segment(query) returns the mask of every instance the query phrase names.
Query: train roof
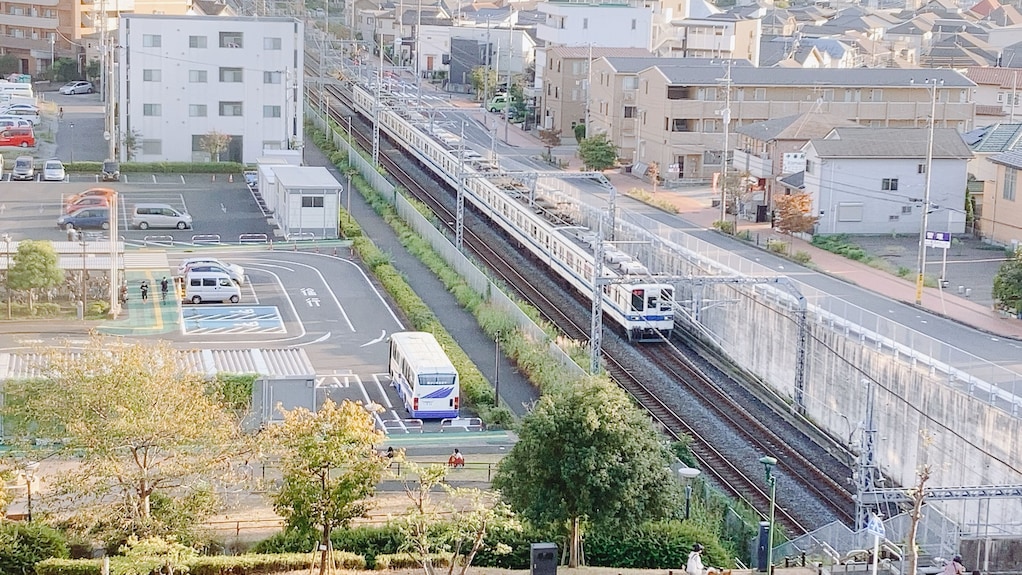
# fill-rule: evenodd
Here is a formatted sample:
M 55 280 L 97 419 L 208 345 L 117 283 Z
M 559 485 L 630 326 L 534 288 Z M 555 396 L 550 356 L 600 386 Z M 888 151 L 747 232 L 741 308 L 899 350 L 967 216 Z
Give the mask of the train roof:
M 427 332 L 399 332 L 391 335 L 392 344 L 399 347 L 407 362 L 419 373 L 451 373 L 456 371 L 452 363 L 434 336 Z

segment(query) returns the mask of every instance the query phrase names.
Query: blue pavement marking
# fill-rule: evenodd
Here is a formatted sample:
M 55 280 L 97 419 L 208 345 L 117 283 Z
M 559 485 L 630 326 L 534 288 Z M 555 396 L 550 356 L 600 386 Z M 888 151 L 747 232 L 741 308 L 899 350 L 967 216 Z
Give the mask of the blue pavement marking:
M 257 333 L 278 334 L 287 333 L 277 306 L 229 306 L 185 305 L 182 309 L 182 322 L 185 334 L 212 334 Z

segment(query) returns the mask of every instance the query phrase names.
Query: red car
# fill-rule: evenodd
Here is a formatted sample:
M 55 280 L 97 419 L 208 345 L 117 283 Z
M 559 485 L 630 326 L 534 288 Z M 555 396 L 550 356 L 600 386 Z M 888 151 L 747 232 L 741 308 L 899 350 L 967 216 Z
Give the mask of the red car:
M 71 214 L 81 209 L 93 207 L 109 207 L 109 197 L 96 195 L 97 196 L 83 196 L 73 202 L 71 202 L 66 204 L 66 213 Z
M 108 206 L 109 200 L 112 196 L 116 195 L 116 191 L 108 188 L 92 188 L 83 192 L 69 196 L 65 201 L 65 204 L 73 204 L 85 197 L 101 197 L 107 200 L 107 204 L 102 204 Z

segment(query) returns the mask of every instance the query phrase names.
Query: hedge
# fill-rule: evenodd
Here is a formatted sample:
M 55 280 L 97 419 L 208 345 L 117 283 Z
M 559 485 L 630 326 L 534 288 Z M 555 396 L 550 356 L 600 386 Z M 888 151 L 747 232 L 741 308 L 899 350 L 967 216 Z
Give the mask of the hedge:
M 246 165 L 233 162 L 160 162 L 144 163 L 127 162 L 119 164 L 120 173 L 149 173 L 238 174 L 242 174 Z M 82 172 L 99 174 L 102 169 L 102 162 L 93 162 L 83 161 L 64 164 L 65 172 L 71 172 L 82 173 Z
M 0 522 L 0 573 L 7 575 L 26 575 L 33 572 L 33 566 L 39 561 L 51 558 L 65 558 L 69 556 L 69 547 L 63 533 L 40 523 Z
M 308 569 L 318 558 L 318 553 L 283 553 L 264 555 L 250 554 L 235 556 L 200 556 L 188 560 L 183 564 L 191 575 L 254 575 Z M 37 575 L 100 575 L 102 566 L 101 560 L 93 559 L 81 560 L 49 559 L 36 564 L 35 571 Z M 148 575 L 162 565 L 162 560 L 158 558 L 129 559 L 124 557 L 111 557 L 110 562 L 110 575 Z M 362 556 L 347 552 L 333 551 L 332 557 L 339 569 L 364 570 L 366 565 Z
M 417 557 L 409 553 L 398 553 L 396 554 L 376 555 L 375 570 L 400 569 L 409 569 L 422 567 Z M 451 565 L 452 555 L 450 554 L 437 553 L 431 555 L 433 566 L 444 567 Z

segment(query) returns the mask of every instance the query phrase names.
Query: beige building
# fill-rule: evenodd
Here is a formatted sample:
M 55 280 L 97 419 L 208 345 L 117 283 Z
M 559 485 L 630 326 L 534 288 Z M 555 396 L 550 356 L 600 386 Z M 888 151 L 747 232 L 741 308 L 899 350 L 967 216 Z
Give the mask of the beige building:
M 983 238 L 998 244 L 1018 246 L 1022 244 L 1022 197 L 1018 192 L 1020 181 L 1019 174 L 1022 169 L 1022 151 L 1010 151 L 995 156 L 989 159 L 996 167 L 996 175 L 993 183 L 985 187 L 981 208 L 977 210 L 980 232 Z
M 571 137 L 572 122 L 584 123 L 586 115 L 587 89 L 590 56 L 594 61 L 605 56 L 628 57 L 652 57 L 648 50 L 640 48 L 613 48 L 557 46 L 546 49 L 546 68 L 544 75 L 542 92 L 538 100 L 537 105 L 541 111 L 541 126 L 550 129 L 561 130 L 566 137 Z M 594 114 L 590 100 L 590 116 Z M 595 74 L 592 81 L 597 83 Z
M 746 18 L 730 13 L 708 15 L 703 18 L 688 18 L 680 20 L 673 20 L 664 26 L 664 33 L 654 51 L 661 56 L 692 58 L 719 58 L 746 59 L 758 66 L 761 37 L 762 23 L 759 18 Z
M 617 73 L 615 68 L 623 66 L 622 61 L 603 58 L 595 62 L 591 108 L 593 129 L 619 135 L 613 140 L 624 160 L 634 159 L 643 163 L 658 162 L 669 178 L 706 180 L 721 169 L 721 152 L 724 147 L 722 113 L 725 108 L 726 68 L 720 60 L 668 59 L 637 72 Z M 931 94 L 927 78 L 943 82 L 937 89 L 936 117 L 939 126 L 963 131 L 971 129 L 976 107 L 971 97 L 975 84 L 954 70 L 756 68 L 746 64 L 731 66 L 730 99 L 731 129 L 727 149 L 734 150 L 737 139 L 734 128 L 742 125 L 809 112 L 820 112 L 847 119 L 861 125 L 876 127 L 923 127 L 930 112 Z

